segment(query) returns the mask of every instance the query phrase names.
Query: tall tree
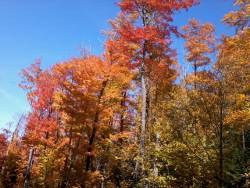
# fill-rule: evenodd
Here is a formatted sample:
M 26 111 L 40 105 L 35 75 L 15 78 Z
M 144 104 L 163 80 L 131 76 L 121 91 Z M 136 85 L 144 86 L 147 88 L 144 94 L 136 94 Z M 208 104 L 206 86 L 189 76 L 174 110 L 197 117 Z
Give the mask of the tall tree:
M 145 156 L 145 148 L 150 120 L 150 106 L 152 102 L 150 94 L 154 88 L 154 84 L 162 76 L 170 86 L 175 77 L 176 73 L 172 66 L 176 64 L 174 59 L 175 53 L 170 47 L 171 41 L 170 35 L 173 33 L 178 34 L 178 33 L 175 27 L 171 25 L 172 17 L 175 11 L 182 9 L 187 9 L 198 1 L 193 0 L 175 1 L 152 1 L 122 0 L 119 4 L 121 9 L 121 13 L 117 20 L 111 22 L 113 29 L 113 34 L 115 38 L 114 44 L 117 48 L 117 53 L 121 54 L 121 56 L 127 58 L 127 63 L 130 68 L 138 73 L 141 95 L 140 109 L 141 113 L 140 120 L 141 118 L 140 133 L 140 155 L 143 160 Z
M 202 68 L 211 63 L 211 58 L 210 56 L 215 49 L 215 30 L 213 25 L 209 23 L 201 24 L 200 24 L 198 20 L 194 19 L 191 19 L 187 25 L 183 27 L 184 33 L 184 37 L 186 41 L 185 43 L 185 47 L 187 51 L 186 59 L 192 65 L 194 72 L 195 79 L 197 79 L 196 76 L 197 76 L 198 68 Z

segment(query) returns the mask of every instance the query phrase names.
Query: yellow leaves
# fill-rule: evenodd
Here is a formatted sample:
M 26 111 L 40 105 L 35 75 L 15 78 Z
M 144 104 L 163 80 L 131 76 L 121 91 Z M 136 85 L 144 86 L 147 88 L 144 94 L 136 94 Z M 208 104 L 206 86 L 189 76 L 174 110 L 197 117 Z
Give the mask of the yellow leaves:
M 101 172 L 97 170 L 92 172 L 87 172 L 85 179 L 86 177 L 89 183 L 90 184 L 95 185 L 102 180 L 103 180 L 103 177 L 101 173 L 99 173 Z M 92 185 L 91 187 L 93 187 Z
M 110 72 L 110 79 L 115 82 L 121 86 L 128 86 L 130 83 L 134 75 L 128 68 L 129 67 L 124 66 L 120 64 L 112 64 L 110 68 L 111 69 Z
M 132 137 L 134 133 L 133 132 L 125 131 L 124 132 L 118 133 L 114 135 L 110 135 L 110 139 L 115 142 L 120 140 L 121 139 L 127 139 L 131 137 L 131 135 Z
M 235 101 L 236 99 L 236 105 L 237 107 L 241 107 L 243 105 L 244 106 L 247 102 L 249 100 L 249 96 L 248 96 L 244 94 L 237 94 Z
M 169 153 L 174 152 L 183 151 L 188 150 L 188 147 L 186 146 L 187 145 L 181 142 L 176 142 L 178 141 L 174 142 L 171 142 L 171 143 L 167 145 L 166 149 L 167 149 Z
M 247 92 L 248 91 L 250 87 L 249 83 L 250 77 L 250 63 L 249 59 L 250 55 L 250 29 L 246 28 L 232 37 L 228 37 L 224 38 L 223 43 L 220 47 L 219 60 L 217 64 L 216 63 L 216 68 L 223 72 L 227 81 L 227 82 L 231 87 L 239 90 L 243 92 Z
M 231 26 L 235 26 L 241 29 L 246 26 L 247 26 L 248 23 L 250 18 L 250 1 L 248 0 L 236 0 L 235 3 L 235 5 L 240 7 L 239 10 L 235 11 L 229 13 L 224 16 L 223 21 L 227 24 Z
M 186 40 L 185 47 L 187 51 L 186 60 L 192 64 L 196 70 L 197 68 L 198 67 L 203 66 L 209 64 L 211 60 L 210 61 L 209 54 L 210 54 L 214 51 L 215 39 L 215 33 L 214 35 L 215 30 L 213 25 L 209 23 L 201 24 L 197 20 L 193 19 L 191 19 L 187 25 L 183 27 L 184 33 L 185 31 L 184 36 Z
M 244 110 L 240 110 L 234 111 L 228 114 L 225 118 L 225 122 L 227 125 L 231 125 L 230 124 L 238 127 L 239 130 L 242 127 L 239 125 L 248 125 L 250 122 L 250 110 L 248 109 Z
M 248 126 L 250 122 L 250 105 L 249 96 L 239 93 L 235 95 L 233 95 L 227 100 L 234 101 L 234 106 L 230 108 L 228 113 L 225 118 L 225 123 L 228 125 L 232 125 L 240 130 L 241 126 Z
M 140 45 L 136 43 L 128 43 L 127 47 L 131 49 L 132 50 L 138 50 L 140 47 Z

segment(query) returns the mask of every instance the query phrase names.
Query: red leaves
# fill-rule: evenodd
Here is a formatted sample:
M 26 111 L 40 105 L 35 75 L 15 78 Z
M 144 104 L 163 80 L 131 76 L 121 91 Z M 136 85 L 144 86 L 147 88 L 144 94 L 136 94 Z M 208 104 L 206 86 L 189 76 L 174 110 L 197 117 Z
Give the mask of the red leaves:
M 30 65 L 31 66 L 25 69 L 23 69 L 21 74 L 23 78 L 23 80 L 19 86 L 24 89 L 32 89 L 37 78 L 41 72 L 42 71 L 40 67 L 41 61 L 39 60 L 38 59 L 35 63 Z
M 29 67 L 23 70 L 22 72 L 23 80 L 20 85 L 21 88 L 29 90 L 28 91 L 27 97 L 32 107 L 36 110 L 46 108 L 50 105 L 52 96 L 56 85 L 56 81 L 49 72 L 50 71 L 44 71 L 40 68 L 41 60 L 37 61 Z
M 23 77 L 23 82 L 19 85 L 23 88 L 28 90 L 27 97 L 30 103 L 32 111 L 29 115 L 27 119 L 27 125 L 24 139 L 30 144 L 40 143 L 43 144 L 48 144 L 51 137 L 51 135 L 55 135 L 57 128 L 57 114 L 53 110 L 53 100 L 54 92 L 57 87 L 57 80 L 52 75 L 50 70 L 42 71 L 40 67 L 40 61 L 38 61 L 26 69 L 24 69 L 22 73 Z
M 5 134 L 1 133 L 0 134 L 0 152 L 1 154 L 5 152 L 4 151 L 6 150 L 8 144 L 7 140 L 7 136 Z
M 122 11 L 130 13 L 139 9 L 137 8 L 141 8 L 143 7 L 150 10 L 151 11 L 155 11 L 155 10 L 163 12 L 169 13 L 175 10 L 184 9 L 182 8 L 187 9 L 195 4 L 196 4 L 200 1 L 198 0 L 123 0 L 119 3 L 118 4 L 122 10 Z
M 135 1 L 133 0 L 125 0 L 118 3 L 118 4 L 123 11 L 133 11 L 135 8 Z
M 138 71 L 144 62 L 146 71 L 148 75 L 152 76 L 151 79 L 153 79 L 153 75 L 156 74 L 161 73 L 166 76 L 165 79 L 173 80 L 175 72 L 172 68 L 171 64 L 175 64 L 174 54 L 170 47 L 171 42 L 171 33 L 179 35 L 176 27 L 171 25 L 173 13 L 178 10 L 182 9 L 186 9 L 199 2 L 195 0 L 122 0 L 119 4 L 121 11 L 120 15 L 116 20 L 111 22 L 113 30 L 109 42 L 114 38 L 111 46 L 115 46 L 114 54 L 123 58 L 126 62 L 126 66 L 133 70 Z M 161 70 L 167 71 L 164 74 Z M 159 63 L 159 68 L 157 68 Z

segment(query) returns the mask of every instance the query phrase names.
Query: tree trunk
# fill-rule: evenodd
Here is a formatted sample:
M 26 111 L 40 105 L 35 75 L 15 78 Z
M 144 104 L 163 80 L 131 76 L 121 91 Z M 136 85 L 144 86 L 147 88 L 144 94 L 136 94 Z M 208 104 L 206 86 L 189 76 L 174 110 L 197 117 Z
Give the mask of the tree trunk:
M 93 144 L 96 134 L 99 122 L 100 110 L 98 106 L 97 109 L 97 110 L 95 114 L 93 126 L 91 135 L 89 140 L 88 149 L 88 154 L 86 160 L 86 171 L 89 171 L 91 162 L 92 154 L 91 155 L 93 148 Z M 103 81 L 101 91 L 100 89 L 100 93 L 98 97 L 98 105 L 100 105 L 101 99 L 104 93 L 105 88 L 107 84 L 108 80 L 104 80 L 106 81 Z
M 34 148 L 32 147 L 31 146 L 29 154 L 28 165 L 25 173 L 24 182 L 24 188 L 28 188 L 29 187 L 30 179 L 30 173 L 32 168 L 33 160 L 34 152 Z
M 194 70 L 195 78 L 194 85 L 195 91 L 197 89 L 197 85 L 196 80 L 197 82 L 196 78 L 197 80 L 197 64 L 195 60 L 194 65 Z
M 62 188 L 63 188 L 67 187 L 68 181 L 68 177 L 70 173 L 70 170 L 68 168 L 69 165 L 68 164 L 70 163 L 71 159 L 71 146 L 73 134 L 72 131 L 72 125 L 70 128 L 69 148 L 69 155 L 67 155 L 64 163 L 64 172 L 61 185 L 59 186 Z
M 140 142 L 141 149 L 140 147 L 141 151 L 141 155 L 143 159 L 145 152 L 145 133 L 146 129 L 147 115 L 147 93 L 146 82 L 144 74 L 143 73 L 141 77 L 142 93 L 142 107 L 141 111 L 142 115 L 141 120 L 141 144 Z
M 122 111 L 121 110 L 120 123 L 120 132 L 121 134 L 124 130 L 124 126 L 125 116 L 124 118 L 126 110 L 125 108 L 126 106 L 126 94 L 127 94 L 125 90 L 123 93 L 122 91 L 122 95 L 123 97 L 120 104 Z M 124 139 L 120 138 L 119 139 L 120 144 L 122 144 L 123 140 Z
M 127 110 L 123 109 L 127 106 L 125 106 L 126 100 L 126 94 L 127 94 L 125 90 L 122 95 L 123 95 L 123 97 L 121 101 L 121 105 L 120 103 L 122 111 L 121 113 L 120 122 L 120 132 L 122 133 L 124 130 L 124 123 L 125 117 L 124 119 L 125 111 Z
M 223 112 L 224 104 L 223 99 L 224 101 L 222 91 L 220 91 L 220 99 L 221 97 L 220 106 L 220 112 L 219 133 L 219 187 L 222 188 L 223 188 L 224 176 L 223 178 L 224 174 L 224 166 L 223 161 L 224 163 L 223 146 L 223 126 L 224 122 L 222 121 L 224 121 Z
M 153 167 L 154 175 L 155 176 L 157 177 L 158 175 L 157 158 L 155 156 L 154 161 Z M 156 149 L 158 152 L 159 148 L 160 134 L 158 133 L 156 133 Z
M 243 154 L 244 154 L 246 149 L 245 136 L 245 131 L 243 125 L 242 127 L 242 142 Z

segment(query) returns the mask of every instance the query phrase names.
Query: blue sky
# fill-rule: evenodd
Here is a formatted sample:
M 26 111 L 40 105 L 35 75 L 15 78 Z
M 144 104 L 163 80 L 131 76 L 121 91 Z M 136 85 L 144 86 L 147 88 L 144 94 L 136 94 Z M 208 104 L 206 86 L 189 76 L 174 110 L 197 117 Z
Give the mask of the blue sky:
M 42 0 L 0 0 L 0 127 L 4 127 L 6 123 L 12 120 L 18 114 L 29 111 L 29 106 L 26 100 L 25 94 L 18 86 L 20 79 L 19 71 L 35 61 L 39 57 L 43 63 L 43 67 L 48 67 L 56 63 L 70 58 L 79 55 L 80 49 L 84 47 L 91 49 L 91 52 L 95 54 L 101 54 L 105 38 L 100 31 L 109 29 L 108 20 L 116 16 L 119 10 L 115 4 L 115 0 Z M 202 0 L 201 4 L 187 11 L 183 11 L 176 14 L 174 23 L 180 27 L 186 24 L 189 19 L 194 17 L 198 19 L 202 22 L 212 22 L 216 27 L 218 36 L 223 33 L 226 34 L 231 34 L 233 30 L 222 24 L 221 20 L 224 14 L 233 9 L 232 4 L 232 0 Z M 182 39 L 175 39 L 173 46 L 177 49 L 179 59 L 182 64 L 184 52 Z

